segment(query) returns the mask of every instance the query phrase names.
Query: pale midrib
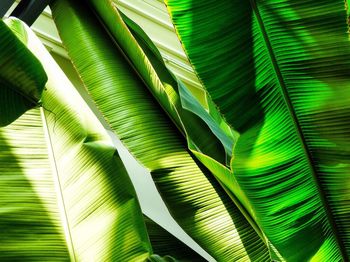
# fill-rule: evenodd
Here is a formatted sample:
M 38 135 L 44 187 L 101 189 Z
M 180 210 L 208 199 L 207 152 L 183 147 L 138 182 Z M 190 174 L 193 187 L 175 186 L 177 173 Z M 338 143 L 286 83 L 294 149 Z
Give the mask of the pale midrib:
M 61 218 L 62 226 L 64 230 L 70 257 L 73 262 L 77 261 L 74 248 L 72 236 L 70 228 L 66 209 L 62 189 L 61 183 L 59 178 L 57 165 L 51 139 L 50 132 L 48 127 L 44 109 L 43 107 L 40 107 L 41 116 L 44 130 L 45 134 L 47 148 L 52 169 L 52 174 L 54 181 L 57 197 L 58 207 Z
M 318 181 L 317 172 L 314 166 L 313 159 L 309 149 L 300 124 L 291 100 L 285 83 L 280 69 L 273 51 L 272 45 L 270 41 L 261 16 L 257 6 L 255 0 L 250 0 L 251 5 L 255 16 L 258 22 L 268 54 L 276 76 L 277 80 L 282 91 L 283 97 L 294 124 L 301 144 L 304 152 L 306 156 L 308 164 L 312 174 L 312 177 L 316 186 L 322 203 L 325 211 L 334 236 L 336 240 L 341 254 L 344 260 L 347 258 L 346 251 L 345 247 L 340 237 L 340 235 L 333 217 L 332 211 L 329 207 L 328 201 L 322 190 L 321 186 Z

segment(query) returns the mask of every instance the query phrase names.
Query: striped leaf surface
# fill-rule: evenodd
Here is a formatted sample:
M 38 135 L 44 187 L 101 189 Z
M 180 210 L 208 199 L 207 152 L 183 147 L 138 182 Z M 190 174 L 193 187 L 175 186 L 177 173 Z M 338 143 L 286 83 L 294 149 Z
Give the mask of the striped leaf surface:
M 54 19 L 68 53 L 80 76 L 100 110 L 114 131 L 131 152 L 151 173 L 162 196 L 174 217 L 189 235 L 201 245 L 207 252 L 219 261 L 228 261 L 267 260 L 269 255 L 264 243 L 215 180 L 203 166 L 196 161 L 187 147 L 187 142 L 165 113 L 149 91 L 145 83 L 140 77 L 140 72 L 125 59 L 125 55 L 115 39 L 110 39 L 111 32 L 107 33 L 95 16 L 96 10 L 93 12 L 77 1 L 58 0 L 51 5 Z M 119 20 L 115 19 L 116 28 L 125 27 Z M 101 0 L 102 5 L 111 4 Z
M 152 247 L 154 252 L 160 256 L 170 256 L 175 257 L 178 261 L 187 262 L 198 262 L 202 261 L 202 262 L 206 261 L 206 260 L 174 236 L 152 220 L 145 215 L 144 218 Z
M 287 261 L 333 261 L 348 260 L 350 252 L 350 185 L 349 180 L 350 160 L 350 45 L 347 32 L 346 13 L 343 0 L 301 1 L 281 0 L 221 1 L 167 0 L 168 9 L 187 55 L 203 84 L 229 123 L 240 135 L 234 151 L 231 166 L 235 177 L 253 207 L 253 215 L 268 239 Z
M 248 201 L 227 167 L 231 158 L 233 147 L 237 138 L 235 133 L 226 123 L 211 100 L 207 98 L 207 106 L 205 109 L 186 87 L 167 69 L 157 48 L 141 28 L 130 19 L 118 11 L 106 1 L 93 1 L 92 2 L 93 7 L 104 22 L 119 45 L 150 91 L 155 98 L 186 138 L 188 147 L 191 151 L 216 177 L 223 184 L 237 197 L 239 201 L 235 201 L 248 216 L 250 214 L 244 209 L 251 209 Z M 112 17 L 119 22 L 120 26 L 115 28 Z M 143 60 L 138 58 L 143 56 Z
M 7 20 L 10 27 L 39 59 L 43 65 L 48 76 L 48 83 L 42 97 L 42 108 L 32 109 L 10 125 L 0 129 L 0 203 L 0 261 L 141 261 L 146 259 L 152 251 L 139 205 L 131 182 L 117 153 L 104 129 L 45 48 L 30 30 L 18 20 Z
M 11 31 L 1 19 L 0 22 L 0 127 L 8 125 L 29 109 L 35 107 L 39 100 L 47 79 L 47 77 L 40 63 L 35 57 L 15 35 Z

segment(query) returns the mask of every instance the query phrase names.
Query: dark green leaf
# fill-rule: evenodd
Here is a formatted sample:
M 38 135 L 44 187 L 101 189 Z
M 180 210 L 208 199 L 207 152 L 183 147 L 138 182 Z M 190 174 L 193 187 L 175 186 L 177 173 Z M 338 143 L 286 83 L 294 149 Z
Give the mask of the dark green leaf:
M 157 224 L 152 220 L 144 215 L 144 218 L 146 223 L 147 231 L 149 235 L 153 250 L 154 253 L 161 256 L 171 256 L 177 259 L 177 260 L 185 262 L 205 261 L 204 259 L 189 247 L 182 242 L 170 233 Z
M 207 90 L 228 121 L 240 135 L 233 154 L 232 169 L 239 185 L 246 194 L 253 208 L 253 216 L 274 247 L 289 261 L 336 261 L 348 259 L 350 252 L 350 186 L 349 182 L 350 158 L 350 117 L 350 48 L 343 0 L 301 1 L 284 0 L 280 1 L 264 0 L 239 1 L 233 0 L 219 1 L 167 0 L 168 8 L 187 55 Z
M 21 41 L 26 39 L 18 39 L 2 20 L 0 20 L 0 127 L 8 125 L 15 120 L 26 111 L 36 106 L 39 101 L 47 79 L 45 72 L 39 61 L 35 57 L 26 47 Z
M 186 141 L 169 119 L 147 88 L 145 81 L 140 80 L 140 72 L 136 73 L 134 69 L 114 41 L 110 39 L 111 32 L 107 34 L 92 12 L 76 2 L 62 0 L 53 2 L 51 6 L 55 22 L 59 30 L 61 37 L 80 76 L 104 116 L 120 139 L 137 159 L 149 169 L 166 203 L 170 208 L 172 215 L 192 238 L 214 257 L 221 261 L 255 260 L 268 258 L 268 252 L 263 242 L 218 184 L 204 167 L 196 162 L 191 153 L 187 148 Z M 109 14 L 117 24 L 114 29 L 126 28 L 121 19 L 117 20 L 114 14 Z M 109 11 L 113 12 L 111 1 L 97 1 Z M 124 37 L 129 34 L 125 29 L 119 35 Z M 131 45 L 137 43 L 132 37 L 127 44 Z M 150 70 L 150 65 L 143 70 Z M 70 37 L 74 33 L 74 38 Z

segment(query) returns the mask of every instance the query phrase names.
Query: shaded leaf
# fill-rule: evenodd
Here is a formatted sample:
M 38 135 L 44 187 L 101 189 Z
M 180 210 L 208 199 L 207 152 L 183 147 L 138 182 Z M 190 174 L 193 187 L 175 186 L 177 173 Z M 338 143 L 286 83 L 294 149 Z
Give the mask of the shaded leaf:
M 350 166 L 349 136 L 350 116 L 350 47 L 348 39 L 344 1 L 291 1 L 216 1 L 166 0 L 177 31 L 186 52 L 202 82 L 228 122 L 239 132 L 240 136 L 235 147 L 231 167 L 240 186 L 247 196 L 253 208 L 252 215 L 275 248 L 289 261 L 319 260 L 326 261 L 348 260 L 350 250 L 350 189 L 348 181 Z
M 154 253 L 161 256 L 170 256 L 180 261 L 206 261 L 193 250 L 163 228 L 157 224 L 152 220 L 144 215 L 144 218 L 146 223 L 147 231 L 149 235 L 153 250 Z
M 47 79 L 45 72 L 40 63 L 35 57 L 15 35 L 11 31 L 1 19 L 0 22 L 0 105 L 0 127 L 8 125 L 15 120 L 26 111 L 36 106 L 39 101 Z
M 0 194 L 9 205 L 0 207 L 0 212 L 8 214 L 0 218 L 0 225 L 6 233 L 1 236 L 0 254 L 1 260 L 61 261 L 112 260 L 128 261 L 132 260 L 141 261 L 146 259 L 152 251 L 140 208 L 134 189 L 123 165 L 105 130 L 46 50 L 32 32 L 19 21 L 11 19 L 6 22 L 18 33 L 17 29 L 21 27 L 28 37 L 26 45 L 41 61 L 48 75 L 47 91 L 42 96 L 43 108 L 32 110 L 9 126 L 1 129 L 1 135 L 7 139 L 2 144 L 13 156 L 15 165 L 9 165 L 8 158 L 1 158 L 1 177 L 5 182 L 0 184 L 2 192 L 10 192 L 15 200 L 10 201 L 6 195 Z
M 66 1 L 55 1 L 51 6 L 54 19 L 69 55 L 79 74 L 94 100 L 113 130 L 136 158 L 149 169 L 163 198 L 170 209 L 173 216 L 190 236 L 212 255 L 219 260 L 228 261 L 264 260 L 268 259 L 268 253 L 266 247 L 261 239 L 207 170 L 193 158 L 192 154 L 187 148 L 186 141 L 155 100 L 137 74 L 116 45 L 116 40 L 112 41 L 92 12 L 76 2 Z M 111 6 L 111 2 L 100 1 L 102 6 Z M 75 38 L 68 37 L 74 33 Z M 105 9 L 111 11 L 114 9 Z

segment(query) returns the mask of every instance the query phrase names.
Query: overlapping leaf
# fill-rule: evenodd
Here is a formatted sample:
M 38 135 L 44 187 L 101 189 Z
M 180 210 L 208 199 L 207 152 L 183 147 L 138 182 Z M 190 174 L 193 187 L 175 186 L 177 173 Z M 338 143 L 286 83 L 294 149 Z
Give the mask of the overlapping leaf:
M 350 47 L 348 39 L 344 1 L 273 1 L 219 1 L 167 0 L 167 5 L 185 50 L 203 84 L 228 121 L 240 134 L 234 153 L 232 169 L 238 182 L 253 206 L 256 219 L 270 241 L 288 261 L 302 261 L 312 259 L 316 261 L 331 261 L 348 260 L 350 252 L 350 186 L 349 182 L 350 158 L 349 143 L 350 113 Z
M 147 232 L 148 232 L 154 253 L 155 253 L 161 256 L 170 256 L 174 257 L 180 261 L 187 262 L 205 261 L 204 259 L 178 239 L 160 226 L 148 217 L 144 216 L 145 222 L 146 222 Z
M 204 110 L 192 95 L 172 74 L 166 67 L 161 57 L 159 52 L 152 42 L 139 26 L 124 15 L 120 15 L 110 1 L 89 1 L 107 28 L 123 51 L 151 92 L 160 104 L 170 116 L 178 127 L 182 133 L 186 133 L 187 137 L 196 144 L 196 148 L 209 155 L 221 162 L 225 163 L 225 150 L 227 155 L 231 155 L 233 145 L 235 138 L 231 130 L 221 118 L 216 109 L 209 100 L 208 111 Z M 188 104 L 189 108 L 185 109 L 182 100 L 190 101 Z M 117 22 L 120 26 L 115 26 Z
M 15 120 L 26 111 L 36 106 L 39 100 L 47 79 L 47 77 L 40 63 L 26 47 L 15 36 L 6 26 L 2 20 L 0 22 L 0 126 L 6 126 Z
M 231 158 L 233 148 L 237 137 L 233 130 L 228 126 L 220 114 L 211 100 L 207 98 L 207 108 L 205 109 L 184 85 L 178 80 L 173 75 L 166 67 L 159 52 L 153 43 L 140 27 L 122 13 L 121 16 L 130 31 L 124 29 L 121 33 L 114 33 L 114 39 L 118 41 L 133 65 L 137 65 L 138 71 L 146 84 L 150 91 L 186 138 L 188 147 L 197 157 L 217 178 L 222 183 L 237 196 L 246 209 L 250 210 L 250 206 L 244 194 L 239 187 L 227 167 Z M 113 33 L 113 20 L 108 20 L 109 17 L 115 17 L 120 19 L 118 11 L 112 12 L 112 8 L 101 9 L 100 2 L 93 2 L 97 12 L 108 25 L 107 26 Z M 150 78 L 156 83 L 146 80 Z M 144 57 L 142 60 L 138 59 L 139 56 Z M 119 19 L 121 25 L 125 25 Z M 120 25 L 119 30 L 124 27 Z M 147 67 L 148 71 L 144 72 Z
M 0 243 L 0 261 L 88 261 L 92 260 L 141 261 L 146 259 L 152 251 L 139 205 L 131 182 L 117 153 L 104 129 L 52 58 L 31 31 L 26 28 L 19 20 L 7 20 L 9 26 L 41 61 L 49 77 L 47 89 L 43 94 L 42 101 L 43 108 L 32 109 L 12 124 L 0 130 L 0 184 L 1 188 L 0 199 L 0 226 L 1 230 Z
M 150 83 L 143 79 L 141 72 L 136 73 L 120 49 L 107 33 L 103 32 L 103 28 L 91 11 L 77 1 L 69 1 L 61 0 L 54 2 L 51 6 L 55 22 L 59 30 L 61 37 L 80 76 L 104 116 L 118 136 L 136 158 L 150 170 L 159 190 L 172 213 L 182 227 L 207 251 L 218 260 L 229 261 L 264 260 L 268 259 L 268 252 L 263 242 L 231 200 L 203 166 L 197 162 L 187 148 L 186 141 L 181 135 L 148 90 L 145 84 L 158 88 L 152 81 L 158 82 L 157 77 L 154 81 L 152 73 Z M 129 33 L 121 20 L 116 19 L 114 13 L 110 19 L 116 23 L 114 30 L 122 27 L 124 31 L 123 37 Z M 112 7 L 111 2 L 107 1 L 94 2 L 103 6 Z M 126 41 L 126 45 L 135 45 L 135 40 Z M 147 73 L 152 64 L 148 62 Z M 162 105 L 166 109 L 166 100 Z M 105 8 L 111 12 L 113 8 Z M 145 59 L 144 55 L 138 58 Z M 158 99 L 165 96 L 159 95 Z

